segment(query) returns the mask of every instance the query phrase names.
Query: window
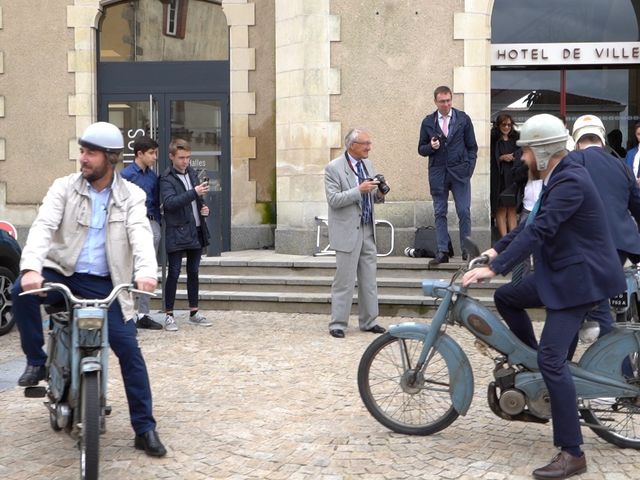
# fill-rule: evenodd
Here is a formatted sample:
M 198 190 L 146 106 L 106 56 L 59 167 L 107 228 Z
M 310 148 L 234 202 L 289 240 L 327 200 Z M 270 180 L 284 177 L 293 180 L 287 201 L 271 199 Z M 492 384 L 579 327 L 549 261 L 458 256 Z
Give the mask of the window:
M 164 17 L 164 23 L 165 27 L 164 34 L 168 36 L 184 39 L 185 37 L 187 10 L 188 0 L 168 0 L 164 5 L 163 11 Z

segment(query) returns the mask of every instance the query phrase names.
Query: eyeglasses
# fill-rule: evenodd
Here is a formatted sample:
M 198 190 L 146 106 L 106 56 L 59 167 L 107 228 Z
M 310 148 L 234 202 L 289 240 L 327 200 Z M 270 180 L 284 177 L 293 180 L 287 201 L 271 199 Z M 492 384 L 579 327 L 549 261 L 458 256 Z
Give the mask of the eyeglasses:
M 359 141 L 354 141 L 353 143 L 357 144 L 366 145 L 372 145 L 372 142 L 370 141 L 363 141 L 365 142 Z
M 512 123 L 503 123 L 499 126 L 511 127 L 512 125 Z

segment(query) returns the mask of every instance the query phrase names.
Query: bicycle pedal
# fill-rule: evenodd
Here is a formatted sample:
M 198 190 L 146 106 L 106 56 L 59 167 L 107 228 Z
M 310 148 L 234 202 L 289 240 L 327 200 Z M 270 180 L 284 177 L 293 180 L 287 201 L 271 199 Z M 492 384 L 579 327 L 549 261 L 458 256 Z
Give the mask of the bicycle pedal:
M 24 388 L 24 396 L 28 398 L 42 398 L 46 396 L 47 391 L 46 387 L 40 386 L 33 386 L 29 387 Z

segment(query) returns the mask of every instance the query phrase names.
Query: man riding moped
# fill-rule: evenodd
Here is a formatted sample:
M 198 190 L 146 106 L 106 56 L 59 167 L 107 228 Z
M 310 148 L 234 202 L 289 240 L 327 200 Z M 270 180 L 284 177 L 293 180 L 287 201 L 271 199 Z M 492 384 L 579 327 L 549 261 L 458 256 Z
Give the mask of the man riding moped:
M 582 443 L 574 382 L 568 365 L 567 354 L 587 313 L 603 300 L 625 290 L 624 273 L 606 224 L 606 215 L 602 201 L 586 169 L 566 157 L 566 130 L 559 118 L 541 113 L 524 122 L 518 143 L 523 149 L 523 159 L 527 164 L 533 177 L 543 179 L 543 191 L 528 220 L 497 242 L 495 247 L 484 252 L 492 260 L 489 265 L 468 271 L 463 278 L 463 286 L 508 272 L 533 253 L 536 271 L 517 284 L 505 285 L 496 291 L 496 306 L 502 317 L 519 339 L 537 351 L 538 365 L 549 393 L 555 445 L 561 449 L 549 464 L 532 472 L 535 478 L 566 478 L 586 471 L 586 458 L 580 447 Z M 547 318 L 538 344 L 526 308 L 546 306 Z
M 57 179 L 49 189 L 31 229 L 23 252 L 20 266 L 21 274 L 14 284 L 12 293 L 14 314 L 20 333 L 22 348 L 27 358 L 27 367 L 17 383 L 25 387 L 34 386 L 45 378 L 47 356 L 43 350 L 44 340 L 40 310 L 41 303 L 54 304 L 61 299 L 60 293 L 50 292 L 46 297 L 18 294 L 42 287 L 43 282 L 63 283 L 79 298 L 106 298 L 115 284 L 129 283 L 133 277 L 138 289 L 153 293 L 156 286 L 157 266 L 151 229 L 146 215 L 145 194 L 140 188 L 122 179 L 115 169 L 124 147 L 123 137 L 117 126 L 99 121 L 89 126 L 79 139 L 81 172 Z M 133 428 L 135 432 L 135 448 L 143 450 L 150 456 L 164 456 L 166 451 L 156 431 L 156 422 L 153 416 L 151 391 L 146 366 L 136 338 L 136 327 L 133 321 L 133 303 L 130 293 L 122 292 L 108 310 L 109 344 L 119 360 Z

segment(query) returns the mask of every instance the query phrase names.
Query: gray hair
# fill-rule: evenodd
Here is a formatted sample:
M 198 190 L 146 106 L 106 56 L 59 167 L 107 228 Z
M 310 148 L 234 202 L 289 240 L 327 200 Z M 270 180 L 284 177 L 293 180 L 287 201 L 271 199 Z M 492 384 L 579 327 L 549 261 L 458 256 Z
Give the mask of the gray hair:
M 344 140 L 345 148 L 348 149 L 356 142 L 358 138 L 361 133 L 368 133 L 367 131 L 361 128 L 351 128 L 345 136 Z

